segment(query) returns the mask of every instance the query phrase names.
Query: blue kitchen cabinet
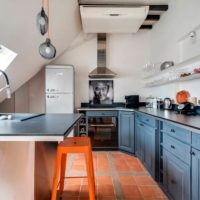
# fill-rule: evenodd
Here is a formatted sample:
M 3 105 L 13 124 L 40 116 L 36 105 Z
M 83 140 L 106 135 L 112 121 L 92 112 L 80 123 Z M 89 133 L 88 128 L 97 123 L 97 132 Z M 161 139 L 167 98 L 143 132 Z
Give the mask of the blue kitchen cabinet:
M 163 149 L 163 184 L 166 190 L 170 197 L 174 200 L 190 200 L 190 166 L 179 159 L 169 152 L 167 150 Z
M 144 142 L 144 164 L 148 170 L 151 175 L 155 178 L 155 169 L 156 159 L 155 160 L 156 153 L 155 155 L 156 149 L 156 137 L 155 139 L 156 134 L 156 130 L 153 128 L 147 125 L 145 125 L 143 126 Z
M 138 120 L 135 120 L 135 153 L 138 158 L 142 161 L 144 161 L 144 124 Z
M 200 198 L 200 151 L 193 148 L 192 149 L 192 154 L 191 152 L 192 156 L 192 200 L 199 200 Z
M 142 114 L 137 113 L 136 115 L 135 122 L 135 151 L 136 155 L 143 163 L 151 175 L 155 178 L 156 178 L 156 132 L 157 134 L 156 122 L 155 118 Z
M 134 112 L 126 111 L 120 111 L 119 114 L 119 148 L 122 150 L 132 153 L 134 153 Z

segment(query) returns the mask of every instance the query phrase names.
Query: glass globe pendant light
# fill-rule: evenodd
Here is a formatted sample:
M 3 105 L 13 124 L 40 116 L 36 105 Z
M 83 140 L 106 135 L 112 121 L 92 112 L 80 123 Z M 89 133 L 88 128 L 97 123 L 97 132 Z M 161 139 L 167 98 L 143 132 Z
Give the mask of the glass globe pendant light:
M 48 17 L 45 12 L 44 7 L 44 0 L 42 0 L 42 6 L 41 10 L 38 14 L 37 17 L 37 27 L 39 31 L 42 35 L 46 34 L 48 29 Z
M 39 52 L 42 57 L 46 59 L 53 59 L 56 55 L 56 49 L 51 43 L 50 36 L 49 25 L 48 27 L 48 37 L 44 43 L 42 43 L 39 47 Z M 48 14 L 48 18 L 49 16 L 49 0 L 47 0 Z

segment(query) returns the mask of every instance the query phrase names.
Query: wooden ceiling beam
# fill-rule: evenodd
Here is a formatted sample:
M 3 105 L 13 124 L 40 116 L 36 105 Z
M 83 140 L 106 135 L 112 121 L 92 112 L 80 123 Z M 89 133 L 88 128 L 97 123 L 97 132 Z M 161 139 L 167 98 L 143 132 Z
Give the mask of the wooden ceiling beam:
M 153 26 L 151 25 L 143 25 L 139 28 L 142 29 L 149 29 L 149 30 L 153 28 Z
M 145 21 L 148 20 L 154 21 L 158 21 L 160 19 L 160 15 L 150 15 L 148 14 Z

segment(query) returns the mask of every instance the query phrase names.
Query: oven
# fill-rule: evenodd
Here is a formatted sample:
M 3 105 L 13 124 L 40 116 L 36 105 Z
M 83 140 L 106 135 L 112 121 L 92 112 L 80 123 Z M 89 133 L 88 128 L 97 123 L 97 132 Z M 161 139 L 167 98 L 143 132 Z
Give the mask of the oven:
M 117 112 L 113 112 L 105 111 L 104 112 L 100 111 L 96 111 L 94 112 L 90 112 L 88 118 L 88 135 L 91 139 L 92 145 L 93 148 L 114 149 L 118 148 L 118 121 Z

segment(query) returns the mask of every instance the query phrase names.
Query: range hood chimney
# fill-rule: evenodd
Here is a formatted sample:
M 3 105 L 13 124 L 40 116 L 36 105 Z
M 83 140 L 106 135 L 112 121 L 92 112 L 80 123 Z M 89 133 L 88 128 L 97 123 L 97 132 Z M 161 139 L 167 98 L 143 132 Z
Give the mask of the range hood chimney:
M 89 73 L 89 77 L 92 78 L 113 78 L 117 75 L 115 73 L 110 70 L 111 69 L 106 68 L 106 33 L 98 33 L 97 36 L 97 69 L 96 67 L 93 71 Z

